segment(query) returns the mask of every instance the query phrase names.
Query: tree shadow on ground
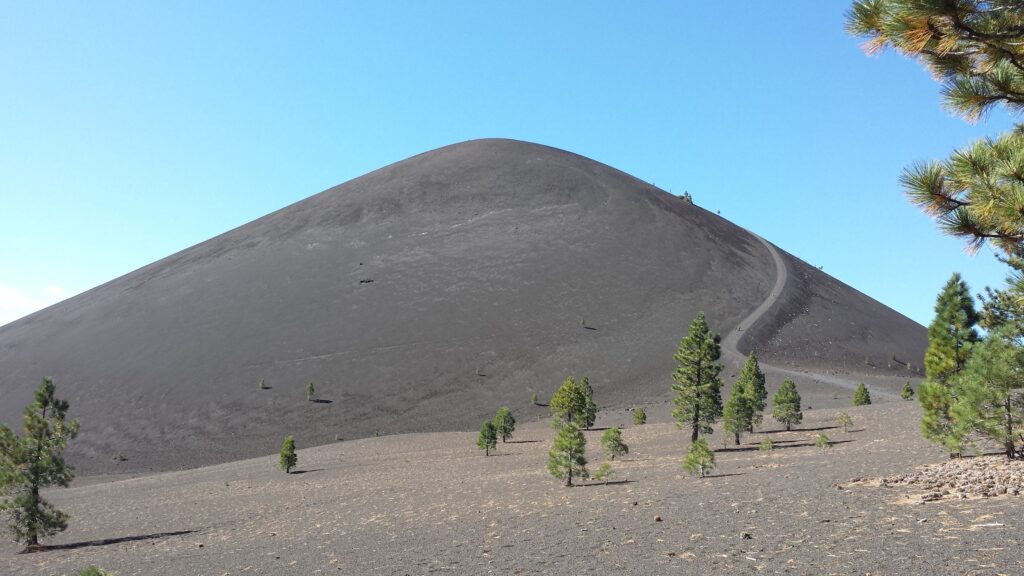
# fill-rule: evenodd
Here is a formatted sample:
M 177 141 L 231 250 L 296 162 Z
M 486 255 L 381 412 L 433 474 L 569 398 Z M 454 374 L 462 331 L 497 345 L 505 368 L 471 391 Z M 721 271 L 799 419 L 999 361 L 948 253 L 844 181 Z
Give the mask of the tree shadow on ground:
M 606 431 L 611 427 L 592 427 L 590 428 L 585 429 L 582 431 L 589 432 L 593 432 Z
M 197 532 L 197 530 L 189 530 L 175 531 L 132 536 L 86 541 L 66 544 L 48 545 L 44 545 L 28 547 L 20 552 L 20 554 L 36 553 L 60 550 L 70 550 L 88 547 L 104 546 L 124 543 L 129 542 L 149 540 L 189 534 Z
M 784 428 L 775 430 L 765 430 L 754 432 L 758 434 L 768 434 L 788 432 L 809 432 L 830 430 L 839 428 L 838 424 L 830 426 L 825 426 L 813 428 L 794 428 L 788 431 Z
M 532 443 L 539 443 L 542 441 L 538 440 L 509 440 L 504 442 L 506 444 L 511 444 Z
M 311 469 L 309 470 L 296 470 L 291 472 L 290 474 L 295 475 L 310 473 L 319 472 L 324 471 L 324 469 Z
M 814 441 L 807 440 L 803 441 L 797 441 L 791 440 L 789 441 L 773 441 L 773 446 L 772 451 L 792 448 L 809 447 L 815 447 Z M 734 446 L 725 448 L 715 449 L 714 452 L 745 452 L 760 451 L 759 445 L 745 445 L 743 446 Z M 856 440 L 836 440 L 829 442 L 829 445 L 833 445 L 852 442 Z
M 741 473 L 726 473 L 724 474 L 707 474 L 702 478 L 698 476 L 698 479 L 702 479 L 721 478 L 735 476 L 741 476 L 745 474 Z
M 594 487 L 599 486 L 622 485 L 634 483 L 637 481 L 629 480 L 614 480 L 616 481 L 600 482 L 594 482 L 583 484 L 574 484 L 573 487 Z
M 316 398 L 318 399 L 312 399 L 311 402 L 319 404 L 329 404 L 334 402 L 331 400 L 326 399 L 322 399 Z

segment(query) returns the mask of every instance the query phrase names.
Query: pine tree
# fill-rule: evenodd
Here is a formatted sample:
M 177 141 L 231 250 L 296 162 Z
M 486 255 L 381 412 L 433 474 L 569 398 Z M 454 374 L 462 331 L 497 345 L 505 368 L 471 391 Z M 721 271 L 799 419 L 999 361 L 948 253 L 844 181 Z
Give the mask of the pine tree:
M 795 384 L 792 380 L 785 380 L 780 387 L 772 399 L 773 409 L 772 417 L 777 421 L 785 425 L 787 431 L 792 429 L 792 425 L 802 422 L 801 399 Z
M 768 396 L 765 375 L 760 369 L 756 354 L 752 351 L 749 355 L 734 386 L 739 385 L 752 400 L 752 414 L 750 425 L 746 431 L 753 433 L 755 426 L 762 422 Z
M 950 408 L 955 398 L 951 389 L 952 381 L 965 366 L 978 339 L 976 327 L 979 317 L 975 310 L 968 286 L 958 274 L 953 274 L 936 299 L 935 317 L 929 327 L 929 345 L 925 357 L 926 380 L 918 386 L 918 396 L 922 409 L 921 431 L 924 437 L 946 447 L 954 454 L 962 453 L 962 440 L 957 429 L 951 422 Z
M 553 426 L 558 427 L 564 422 L 573 422 L 581 427 L 585 425 L 589 403 L 584 388 L 570 375 L 551 399 L 550 408 L 553 418 Z
M 497 411 L 493 421 L 495 428 L 503 443 L 507 442 L 508 439 L 512 437 L 515 427 L 516 421 L 508 407 L 501 407 Z
M 622 440 L 621 431 L 616 427 L 611 427 L 602 436 L 601 443 L 603 450 L 610 460 L 614 460 L 616 456 L 620 456 L 628 454 L 629 448 Z
M 73 477 L 73 467 L 65 463 L 63 453 L 68 441 L 77 437 L 78 421 L 65 419 L 70 403 L 55 397 L 55 386 L 51 378 L 45 378 L 35 392 L 34 400 L 23 412 L 24 436 L 20 436 L 5 426 L 0 425 L 0 511 L 8 515 L 8 527 L 15 539 L 31 547 L 39 546 L 39 538 L 49 536 L 66 529 L 68 516 L 41 497 L 40 490 L 50 486 L 67 487 Z
M 634 408 L 633 414 L 632 421 L 634 425 L 642 425 L 646 424 L 647 418 L 645 408 L 640 406 Z
M 582 424 L 584 429 L 590 430 L 596 421 L 596 416 L 598 409 L 593 399 L 593 390 L 589 382 L 589 378 L 584 376 L 579 384 L 580 388 L 585 399 Z
M 279 454 L 279 467 L 287 473 L 288 475 L 297 464 L 297 457 L 294 437 L 290 435 L 285 438 Z
M 1024 457 L 1024 447 L 1018 450 L 1017 443 L 1024 440 L 1024 384 L 1020 376 L 1024 371 L 1024 350 L 1014 340 L 1012 330 L 1005 328 L 990 333 L 988 337 L 976 346 L 971 358 L 956 379 L 952 388 L 954 398 L 950 411 L 952 422 L 962 438 L 980 437 L 1000 444 L 1008 458 Z
M 699 473 L 701 478 L 705 477 L 706 473 L 715 467 L 715 459 L 713 451 L 710 449 L 705 438 L 701 438 L 691 444 L 684 461 L 683 468 L 691 474 Z
M 556 436 L 552 447 L 549 452 L 548 471 L 557 478 L 565 480 L 565 486 L 572 486 L 573 475 L 584 480 L 589 474 L 586 468 L 585 448 L 586 442 L 584 435 L 576 423 L 569 421 L 562 425 Z
M 755 411 L 755 400 L 743 386 L 740 380 L 734 384 L 732 391 L 723 411 L 723 419 L 724 429 L 734 435 L 736 445 L 740 445 L 740 434 L 752 429 Z
M 313 382 L 309 382 L 306 389 L 307 397 L 307 401 L 313 401 L 315 393 L 315 388 Z
M 870 392 L 863 383 L 860 382 L 854 393 L 853 400 L 853 406 L 870 405 L 871 403 Z
M 489 450 L 496 448 L 497 440 L 497 430 L 493 421 L 488 420 L 483 423 L 476 443 L 479 449 L 485 449 L 485 456 L 489 456 Z
M 900 397 L 905 400 L 911 400 L 914 396 L 914 392 L 909 381 L 906 381 L 900 392 Z
M 976 120 L 993 107 L 1001 104 L 1013 113 L 1024 111 L 1024 5 L 1015 0 L 968 0 L 946 1 L 900 0 L 857 0 L 847 15 L 847 29 L 850 33 L 867 38 L 866 50 L 870 53 L 890 47 L 921 62 L 941 84 L 946 108 L 970 121 Z M 1021 254 L 1024 243 L 1024 213 L 1018 207 L 1024 173 L 1018 167 L 1024 144 L 1024 135 L 1019 124 L 1016 130 L 954 152 L 946 161 L 917 164 L 904 171 L 901 181 L 910 199 L 935 218 L 946 233 L 964 238 L 975 249 L 988 241 L 1009 255 Z
M 674 402 L 676 407 L 672 413 L 678 427 L 691 426 L 691 442 L 696 441 L 700 433 L 711 434 L 713 422 L 722 415 L 721 382 L 719 376 L 723 366 L 716 363 L 720 355 L 719 336 L 711 333 L 703 313 L 699 313 L 690 325 L 687 336 L 682 339 L 678 350 L 674 357 L 678 365 L 673 375 L 675 382 L 671 388 L 677 393 Z

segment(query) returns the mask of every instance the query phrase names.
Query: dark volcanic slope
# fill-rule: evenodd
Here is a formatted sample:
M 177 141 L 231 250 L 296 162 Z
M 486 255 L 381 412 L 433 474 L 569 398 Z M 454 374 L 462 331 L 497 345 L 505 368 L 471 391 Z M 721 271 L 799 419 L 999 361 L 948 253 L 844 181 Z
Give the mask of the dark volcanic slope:
M 672 354 L 695 312 L 704 310 L 716 331 L 730 331 L 769 295 L 777 273 L 768 249 L 747 232 L 714 215 L 610 167 L 564 151 L 518 141 L 479 140 L 446 147 L 399 162 L 295 204 L 0 329 L 0 421 L 14 425 L 42 375 L 53 375 L 83 426 L 72 457 L 86 471 L 161 469 L 230 460 L 276 451 L 285 433 L 295 433 L 301 446 L 372 434 L 474 427 L 500 403 L 523 409 L 534 389 L 544 399 L 568 373 L 589 374 L 602 405 L 623 406 L 665 395 L 673 365 Z M 863 364 L 866 357 L 883 366 L 893 353 L 918 364 L 924 348 L 924 330 L 919 325 L 789 256 L 790 278 L 778 303 L 741 342 L 792 365 Z M 323 403 L 306 402 L 305 385 L 312 380 Z M 119 450 L 129 461 L 114 465 L 110 457 Z M 258 390 L 261 377 L 271 389 Z

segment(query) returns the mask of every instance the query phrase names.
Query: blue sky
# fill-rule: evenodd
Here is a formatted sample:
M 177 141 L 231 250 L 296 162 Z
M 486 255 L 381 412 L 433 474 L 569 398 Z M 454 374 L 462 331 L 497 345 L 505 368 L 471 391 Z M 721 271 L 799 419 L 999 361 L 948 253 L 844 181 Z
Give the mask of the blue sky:
M 917 160 L 943 158 L 954 148 L 1010 127 L 1012 119 L 1000 112 L 973 126 L 942 110 L 937 85 L 920 66 L 893 53 L 869 59 L 842 29 L 847 1 L 735 2 L 410 2 L 385 2 L 3 3 L 0 10 L 0 324 L 64 297 L 73 295 L 346 180 L 420 152 L 471 138 L 508 137 L 548 144 L 605 162 L 677 194 L 688 190 L 697 201 L 921 323 L 930 322 L 935 294 L 953 271 L 961 271 L 975 292 L 1001 282 L 1006 272 L 987 249 L 972 257 L 904 199 L 896 181 L 903 167 Z

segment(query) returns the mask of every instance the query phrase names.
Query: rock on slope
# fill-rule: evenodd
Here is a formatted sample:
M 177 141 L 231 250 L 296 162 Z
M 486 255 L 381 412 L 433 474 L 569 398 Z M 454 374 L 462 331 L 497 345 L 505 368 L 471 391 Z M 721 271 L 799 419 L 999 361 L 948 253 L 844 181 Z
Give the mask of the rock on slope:
M 665 395 L 670 379 L 673 352 L 696 311 L 704 311 L 715 330 L 728 332 L 767 297 L 777 273 L 767 248 L 746 231 L 713 214 L 606 165 L 553 148 L 511 140 L 477 140 L 426 152 L 342 184 L 8 325 L 0 329 L 0 422 L 13 426 L 41 376 L 53 376 L 83 428 L 70 456 L 86 472 L 110 471 L 115 451 L 129 458 L 118 470 L 166 469 L 225 461 L 276 451 L 284 434 L 295 434 L 303 446 L 375 433 L 473 428 L 500 404 L 524 409 L 533 390 L 545 399 L 568 373 L 588 374 L 603 404 L 623 406 Z M 894 353 L 919 364 L 926 340 L 923 327 L 786 254 L 792 274 L 778 303 L 740 343 L 795 366 L 838 362 L 857 367 L 870 357 L 883 365 Z M 314 381 L 320 402 L 306 402 L 306 383 Z

